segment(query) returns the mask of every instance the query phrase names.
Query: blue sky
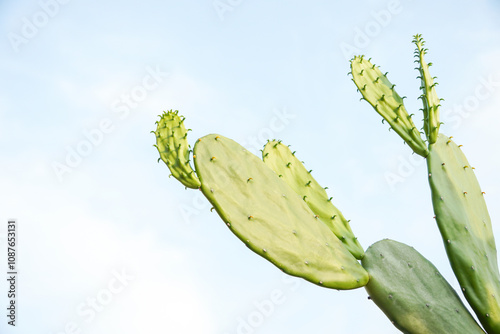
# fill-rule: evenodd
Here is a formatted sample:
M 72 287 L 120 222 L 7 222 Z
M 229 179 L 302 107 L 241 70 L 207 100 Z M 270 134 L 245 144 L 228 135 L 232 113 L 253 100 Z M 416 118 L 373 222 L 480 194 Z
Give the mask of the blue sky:
M 500 105 L 500 9 L 496 1 L 337 1 L 150 1 L 1 1 L 0 5 L 0 70 L 0 150 L 3 162 L 0 166 L 0 221 L 16 218 L 19 225 L 19 320 L 17 332 L 28 333 L 196 333 L 219 334 L 250 333 L 399 333 L 361 289 L 354 291 L 332 291 L 286 276 L 242 245 L 227 229 L 198 191 L 187 190 L 171 177 L 164 163 L 158 164 L 153 134 L 154 123 L 162 110 L 177 109 L 186 117 L 191 142 L 208 133 L 219 133 L 238 141 L 256 154 L 267 138 L 279 138 L 294 148 L 321 185 L 327 186 L 336 205 L 351 221 L 352 228 L 364 247 L 388 237 L 412 245 L 438 267 L 453 286 L 457 287 L 434 222 L 424 162 L 412 156 L 410 151 L 360 97 L 349 77 L 349 58 L 355 53 L 365 54 L 385 71 L 401 95 L 407 95 L 407 110 L 418 115 L 419 82 L 414 71 L 412 36 L 420 32 L 427 42 L 433 74 L 438 77 L 438 94 L 445 99 L 442 107 L 443 133 L 454 136 L 469 158 L 485 191 L 496 235 L 500 235 L 499 219 L 500 184 L 497 175 L 500 158 L 495 143 L 499 143 Z M 0 247 L 5 248 L 5 224 L 0 229 Z M 270 311 L 260 311 L 268 300 L 275 300 Z M 16 332 L 2 321 L 0 332 Z

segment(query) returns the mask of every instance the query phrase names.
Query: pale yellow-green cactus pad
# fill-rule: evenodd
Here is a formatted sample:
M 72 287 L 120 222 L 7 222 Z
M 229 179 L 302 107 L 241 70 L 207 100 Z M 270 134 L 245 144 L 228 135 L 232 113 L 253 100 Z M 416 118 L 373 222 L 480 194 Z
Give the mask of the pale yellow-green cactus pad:
M 194 160 L 196 169 L 201 182 L 201 189 L 203 193 L 232 232 L 253 251 L 271 262 L 287 274 L 300 277 L 321 286 L 338 289 L 352 289 L 364 286 L 369 280 L 368 274 L 328 227 L 319 220 L 299 195 L 260 159 L 232 140 L 219 135 L 211 134 L 198 140 L 194 148 Z
M 349 222 L 337 208 L 332 204 L 332 198 L 328 196 L 325 188 L 321 187 L 312 175 L 290 149 L 279 141 L 268 141 L 262 152 L 263 161 L 297 193 L 305 202 L 318 218 L 322 222 L 334 233 L 348 250 L 358 259 L 363 259 L 364 251 L 351 229 Z

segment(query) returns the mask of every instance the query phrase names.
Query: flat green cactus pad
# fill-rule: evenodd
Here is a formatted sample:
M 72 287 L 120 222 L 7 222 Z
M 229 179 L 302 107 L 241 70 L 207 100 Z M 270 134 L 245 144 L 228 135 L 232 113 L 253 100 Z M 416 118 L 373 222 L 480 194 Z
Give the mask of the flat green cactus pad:
M 368 274 L 331 231 L 317 218 L 302 199 L 294 191 L 257 157 L 232 140 L 219 135 L 211 134 L 198 140 L 194 148 L 194 160 L 196 169 L 201 182 L 201 190 L 233 233 L 253 251 L 268 260 L 288 274 L 300 277 L 321 286 L 338 289 L 354 289 L 365 285 L 369 280 Z
M 394 131 L 412 148 L 414 152 L 424 157 L 428 155 L 428 149 L 411 117 L 408 113 L 404 105 L 403 98 L 395 90 L 395 85 L 390 82 L 385 74 L 383 74 L 377 66 L 362 56 L 356 56 L 351 61 L 351 69 L 352 79 L 365 100 L 386 120 Z
M 313 212 L 339 239 L 344 245 L 357 259 L 361 259 L 364 255 L 364 251 L 351 229 L 349 223 L 338 209 L 334 206 L 325 189 L 318 184 L 311 174 L 290 150 L 287 146 L 283 145 L 280 141 L 269 141 L 265 146 L 262 154 L 264 163 L 275 171 L 306 203 Z
M 496 248 L 489 215 L 486 206 L 483 193 L 475 176 L 474 171 L 459 147 L 448 137 L 440 134 L 435 144 L 430 145 L 430 153 L 427 159 L 433 206 L 437 221 L 451 265 L 466 298 L 486 330 L 490 333 L 500 333 L 500 278 L 497 261 Z
M 411 247 L 398 242 L 386 239 L 378 242 L 369 247 L 362 262 L 363 266 L 370 273 L 370 281 L 365 287 L 370 297 L 387 316 L 402 333 L 416 334 L 485 334 L 467 310 L 454 290 L 441 275 L 434 265 Z

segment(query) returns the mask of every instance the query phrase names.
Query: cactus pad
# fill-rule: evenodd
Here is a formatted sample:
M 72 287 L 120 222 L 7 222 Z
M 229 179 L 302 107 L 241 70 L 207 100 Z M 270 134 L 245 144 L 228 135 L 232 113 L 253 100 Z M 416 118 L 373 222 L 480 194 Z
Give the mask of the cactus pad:
M 415 57 L 418 59 L 414 61 L 419 63 L 419 77 L 421 80 L 421 86 L 422 94 L 419 98 L 421 99 L 423 104 L 424 126 L 425 133 L 430 144 L 436 143 L 440 126 L 439 117 L 440 100 L 437 95 L 435 89 L 436 84 L 434 81 L 435 77 L 431 77 L 429 70 L 430 63 L 426 63 L 423 56 L 427 53 L 427 49 L 424 48 L 424 41 L 420 35 L 415 35 L 413 41 L 416 46 Z
M 412 148 L 414 152 L 424 157 L 428 154 L 427 146 L 421 137 L 420 133 L 414 124 L 404 105 L 403 99 L 396 91 L 393 84 L 388 80 L 387 76 L 380 71 L 380 69 L 362 56 L 356 56 L 351 61 L 351 69 L 352 79 L 365 100 L 388 122 L 393 130 L 398 133 L 403 140 Z
M 262 154 L 264 163 L 275 171 L 305 202 L 313 212 L 339 239 L 343 244 L 357 259 L 361 259 L 364 255 L 364 251 L 350 228 L 349 223 L 338 209 L 334 206 L 325 189 L 319 185 L 317 181 L 312 176 L 310 171 L 307 171 L 302 162 L 298 160 L 294 153 L 286 146 L 279 141 L 269 141 L 265 146 Z
M 378 242 L 369 247 L 362 262 L 363 266 L 370 273 L 370 281 L 365 287 L 370 297 L 402 333 L 418 334 L 445 334 L 456 333 L 479 334 L 484 333 L 467 310 L 454 290 L 441 275 L 433 264 L 411 247 L 398 242 L 386 239 Z
M 476 178 L 473 170 L 462 151 L 450 138 L 440 134 L 436 143 L 430 146 L 430 153 L 427 159 L 434 211 L 450 263 L 466 298 L 486 330 L 490 333 L 500 333 L 500 277 L 498 268 L 495 241 L 492 231 L 491 223 L 482 191 Z
M 288 274 L 300 277 L 321 286 L 338 289 L 351 289 L 363 286 L 368 282 L 368 274 L 326 226 L 320 222 L 302 199 L 260 159 L 232 140 L 219 135 L 211 134 L 198 140 L 194 148 L 194 160 L 203 193 L 232 232 L 253 251 L 268 260 Z
M 157 124 L 157 128 L 154 132 L 156 136 L 156 146 L 160 154 L 160 159 L 163 160 L 170 170 L 173 176 L 182 183 L 185 187 L 197 189 L 201 186 L 200 181 L 191 167 L 189 161 L 190 150 L 187 140 L 187 131 L 184 126 L 184 118 L 179 116 L 177 111 L 170 111 L 163 114 Z

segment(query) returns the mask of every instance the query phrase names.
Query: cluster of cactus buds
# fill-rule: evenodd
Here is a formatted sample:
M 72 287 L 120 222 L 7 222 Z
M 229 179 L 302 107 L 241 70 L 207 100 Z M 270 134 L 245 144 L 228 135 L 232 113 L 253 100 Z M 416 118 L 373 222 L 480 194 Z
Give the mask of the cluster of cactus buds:
M 433 265 L 413 248 L 398 242 L 386 239 L 373 244 L 365 252 L 351 229 L 349 222 L 322 188 L 291 150 L 280 141 L 271 140 L 263 147 L 261 159 L 230 139 L 214 133 L 197 140 L 192 151 L 189 145 L 183 118 L 172 110 L 161 115 L 154 132 L 160 157 L 167 165 L 172 175 L 188 188 L 200 189 L 229 229 L 250 249 L 270 262 L 287 274 L 303 278 L 322 287 L 345 290 L 365 287 L 370 297 L 398 329 L 405 333 L 490 333 L 500 333 L 500 275 L 498 269 L 496 248 L 486 204 L 473 170 L 461 150 L 449 137 L 440 134 L 439 109 L 441 100 L 436 93 L 436 78 L 429 75 L 429 64 L 423 58 L 427 52 L 421 35 L 415 35 L 413 42 L 416 47 L 415 55 L 422 93 L 423 132 L 418 129 L 404 106 L 404 98 L 396 92 L 395 87 L 371 60 L 358 55 L 351 60 L 351 77 L 362 96 L 414 152 L 426 159 L 435 215 L 452 268 L 462 288 L 462 292 L 482 325 L 479 326 L 450 285 Z

